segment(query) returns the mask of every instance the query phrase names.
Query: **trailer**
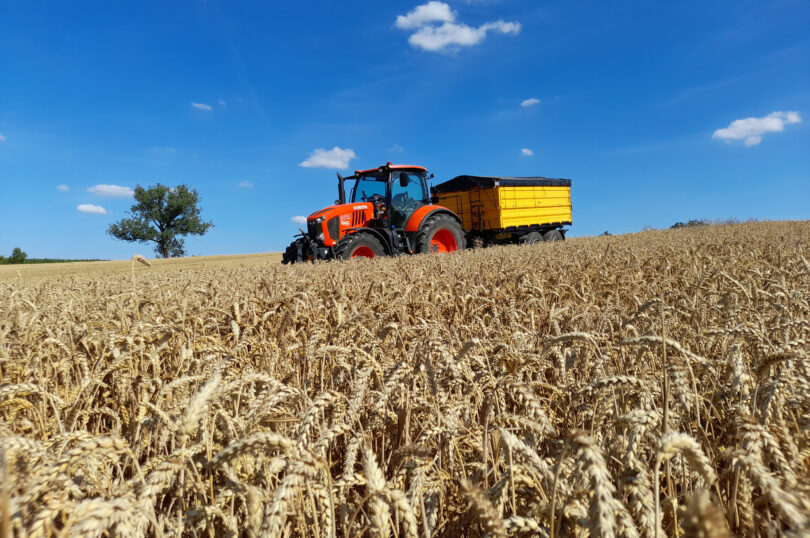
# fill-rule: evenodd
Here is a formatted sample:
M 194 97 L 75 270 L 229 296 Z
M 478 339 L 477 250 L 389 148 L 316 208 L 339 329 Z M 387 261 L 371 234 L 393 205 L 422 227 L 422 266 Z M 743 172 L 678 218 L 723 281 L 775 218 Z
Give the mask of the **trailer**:
M 432 187 L 431 192 L 433 202 L 451 210 L 460 218 L 468 243 L 481 241 L 485 244 L 524 243 L 564 240 L 566 231 L 563 227 L 572 225 L 571 180 L 540 177 L 489 177 L 462 175 Z

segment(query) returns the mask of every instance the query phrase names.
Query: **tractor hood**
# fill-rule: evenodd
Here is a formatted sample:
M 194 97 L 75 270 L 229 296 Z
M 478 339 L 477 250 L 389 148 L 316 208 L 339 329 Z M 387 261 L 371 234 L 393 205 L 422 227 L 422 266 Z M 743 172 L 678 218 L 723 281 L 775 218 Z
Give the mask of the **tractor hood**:
M 308 221 L 314 220 L 323 217 L 323 220 L 328 220 L 333 217 L 346 214 L 350 214 L 355 211 L 363 211 L 361 212 L 373 211 L 373 204 L 370 202 L 359 202 L 357 203 L 335 204 L 322 209 L 311 214 L 307 218 Z
M 333 247 L 350 229 L 364 226 L 366 222 L 374 217 L 374 205 L 370 202 L 358 202 L 356 203 L 338 204 L 330 206 L 313 213 L 307 218 L 308 234 L 312 240 L 326 247 Z

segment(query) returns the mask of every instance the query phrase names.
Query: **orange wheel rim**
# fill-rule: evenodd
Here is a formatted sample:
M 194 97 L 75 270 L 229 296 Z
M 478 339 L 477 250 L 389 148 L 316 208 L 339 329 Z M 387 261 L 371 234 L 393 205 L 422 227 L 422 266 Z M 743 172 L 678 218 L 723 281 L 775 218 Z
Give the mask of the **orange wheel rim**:
M 371 248 L 367 246 L 360 246 L 353 250 L 351 254 L 351 258 L 363 257 L 364 258 L 375 258 L 375 253 Z
M 430 244 L 430 253 L 440 253 L 457 251 L 458 248 L 455 236 L 450 230 L 445 229 L 441 229 L 434 234 Z

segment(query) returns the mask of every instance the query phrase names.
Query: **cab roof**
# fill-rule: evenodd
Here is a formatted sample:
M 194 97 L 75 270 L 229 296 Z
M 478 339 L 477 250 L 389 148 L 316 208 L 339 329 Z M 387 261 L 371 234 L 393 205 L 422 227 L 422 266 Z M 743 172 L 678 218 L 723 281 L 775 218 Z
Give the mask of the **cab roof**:
M 394 165 L 389 162 L 379 167 L 365 170 L 356 170 L 354 175 L 359 175 L 372 173 L 381 171 L 381 169 L 397 170 L 418 170 L 426 173 L 426 168 L 421 166 L 411 165 Z

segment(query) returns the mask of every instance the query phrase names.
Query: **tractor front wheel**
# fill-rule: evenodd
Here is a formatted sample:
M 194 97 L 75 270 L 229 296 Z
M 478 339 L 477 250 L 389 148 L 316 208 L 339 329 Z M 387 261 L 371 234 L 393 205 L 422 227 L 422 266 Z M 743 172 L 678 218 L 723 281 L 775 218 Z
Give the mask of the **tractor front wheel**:
M 287 248 L 284 253 L 282 259 L 282 264 L 293 264 L 302 261 L 299 248 L 299 241 L 293 241 Z
M 449 215 L 441 213 L 430 217 L 423 223 L 416 235 L 416 239 L 415 244 L 417 253 L 435 253 L 450 252 L 465 249 L 465 238 L 464 233 L 458 221 Z
M 359 232 L 347 236 L 341 241 L 335 249 L 335 257 L 341 259 L 366 258 L 374 258 L 380 256 L 385 256 L 385 250 L 379 239 L 369 233 Z

